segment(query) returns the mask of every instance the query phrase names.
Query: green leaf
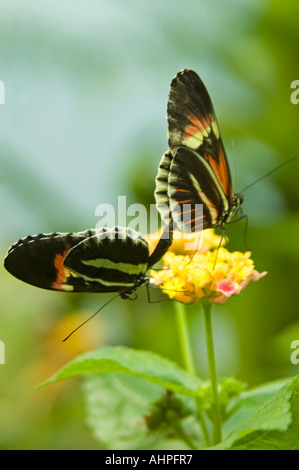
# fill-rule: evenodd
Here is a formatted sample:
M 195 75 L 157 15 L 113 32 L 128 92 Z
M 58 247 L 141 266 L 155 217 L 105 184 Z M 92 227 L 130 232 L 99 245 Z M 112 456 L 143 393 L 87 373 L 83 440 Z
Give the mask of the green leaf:
M 288 381 L 279 391 L 275 393 L 264 403 L 257 407 L 256 411 L 248 418 L 243 421 L 221 444 L 213 448 L 219 450 L 299 450 L 298 428 L 299 418 L 299 376 Z M 268 393 L 272 392 L 274 385 L 268 387 Z M 267 387 L 264 385 L 264 392 L 267 393 Z
M 291 378 L 285 378 L 263 384 L 248 390 L 243 391 L 238 397 L 232 399 L 228 407 L 228 413 L 232 413 L 232 415 L 224 425 L 224 433 L 226 435 L 235 430 L 238 426 L 252 415 L 256 411 L 259 406 L 263 404 L 282 388 Z
M 99 375 L 89 375 L 83 378 L 87 416 L 87 422 L 95 437 L 108 449 L 190 449 L 183 436 L 187 436 L 188 440 L 193 439 L 204 446 L 203 438 L 199 424 L 195 418 L 196 407 L 193 414 L 192 406 L 195 400 L 191 397 L 184 397 L 167 393 L 164 388 L 138 377 L 121 374 L 103 374 Z M 177 433 L 176 426 L 172 427 L 172 422 L 169 418 L 168 412 L 175 409 L 179 412 L 176 416 L 179 420 L 182 426 L 183 433 Z M 166 406 L 164 418 L 167 418 L 156 428 L 152 428 L 153 420 L 159 414 L 161 404 L 163 416 L 163 402 Z M 176 406 L 166 408 L 169 399 Z
M 118 373 L 138 376 L 163 387 L 176 393 L 188 396 L 196 396 L 202 382 L 199 378 L 186 372 L 173 362 L 158 355 L 151 352 L 132 349 L 125 347 L 119 346 L 117 347 L 109 347 L 85 353 L 69 363 L 55 375 L 39 386 L 48 385 L 67 378 L 88 374 Z
M 165 394 L 165 390 L 161 387 L 149 382 L 134 376 L 115 374 L 88 375 L 84 381 L 84 388 L 87 413 L 87 422 L 93 433 L 96 438 L 109 449 L 146 449 L 151 448 L 160 441 L 163 437 L 156 433 L 149 433 L 146 424 L 145 417 L 152 411 L 151 404 L 160 399 Z

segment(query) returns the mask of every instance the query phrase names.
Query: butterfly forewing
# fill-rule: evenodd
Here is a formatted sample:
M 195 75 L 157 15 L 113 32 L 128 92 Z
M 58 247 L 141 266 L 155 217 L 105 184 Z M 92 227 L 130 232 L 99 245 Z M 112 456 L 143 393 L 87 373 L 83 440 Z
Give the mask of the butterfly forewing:
M 203 82 L 195 72 L 191 70 L 183 70 L 172 80 L 168 103 L 169 148 L 174 153 L 179 146 L 185 146 L 197 152 L 199 156 L 205 159 L 211 167 L 228 200 L 232 203 L 231 180 L 231 176 L 224 147 L 221 138 L 217 120 L 210 97 Z
M 173 221 L 172 219 L 167 221 L 167 225 L 166 226 L 163 230 L 160 238 L 154 250 L 151 254 L 149 258 L 149 268 L 155 265 L 165 254 L 170 247 L 172 243 L 173 239 Z
M 34 286 L 47 289 L 60 290 L 73 290 L 71 283 L 72 279 L 71 273 L 67 269 L 63 267 L 63 260 L 71 248 L 87 237 L 93 234 L 94 230 L 88 230 L 84 232 L 72 233 L 59 233 L 41 234 L 26 237 L 20 240 L 10 248 L 4 262 L 5 268 L 13 275 L 17 278 Z
M 204 138 L 207 137 L 208 133 L 216 119 L 211 100 L 203 83 L 199 78 L 196 73 L 191 70 L 183 70 L 177 74 L 172 81 L 170 91 L 167 108 L 169 147 L 173 153 L 179 145 L 185 145 L 191 148 L 196 149 L 203 144 Z
M 172 81 L 170 91 L 167 109 L 169 150 L 162 158 L 156 180 L 156 203 L 163 219 L 172 216 L 179 229 L 187 232 L 224 225 L 235 211 L 241 200 L 238 194 L 233 196 L 232 192 L 230 171 L 224 147 L 222 142 L 216 117 L 210 97 L 202 81 L 194 71 L 186 69 L 178 73 Z M 202 204 L 202 217 L 194 211 L 197 204 Z M 184 204 L 192 204 L 189 213 L 184 210 Z M 176 204 L 180 207 L 177 214 L 171 210 Z M 189 222 L 185 223 L 186 215 Z

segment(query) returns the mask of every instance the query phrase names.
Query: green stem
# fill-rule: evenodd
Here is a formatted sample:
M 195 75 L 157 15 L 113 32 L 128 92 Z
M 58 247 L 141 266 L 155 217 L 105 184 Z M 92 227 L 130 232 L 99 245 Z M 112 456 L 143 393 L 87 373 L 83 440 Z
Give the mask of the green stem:
M 212 326 L 212 303 L 208 301 L 202 302 L 204 310 L 205 326 L 206 337 L 208 358 L 209 367 L 209 371 L 213 394 L 215 409 L 214 436 L 214 444 L 218 444 L 222 438 L 222 436 L 221 423 L 222 425 L 220 404 L 218 392 L 218 387 L 215 356 Z
M 194 363 L 188 330 L 187 322 L 187 318 L 185 305 L 179 302 L 174 302 L 179 335 L 180 343 L 183 359 L 184 366 L 187 371 L 191 374 L 196 375 L 196 371 Z M 202 408 L 200 401 L 196 399 L 198 417 L 201 424 L 202 429 L 205 440 L 206 445 L 209 446 L 210 442 L 209 436 Z
M 193 359 L 191 347 L 190 340 L 188 332 L 187 319 L 185 305 L 179 302 L 175 302 L 176 318 L 177 318 L 178 330 L 181 348 L 183 359 L 185 369 L 192 374 L 196 376 L 196 372 Z

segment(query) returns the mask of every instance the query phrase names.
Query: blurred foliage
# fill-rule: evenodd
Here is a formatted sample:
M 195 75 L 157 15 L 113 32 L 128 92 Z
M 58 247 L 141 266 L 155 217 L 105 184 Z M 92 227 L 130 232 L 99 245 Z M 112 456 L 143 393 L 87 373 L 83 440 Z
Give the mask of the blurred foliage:
M 193 68 L 203 79 L 212 97 L 231 164 L 235 193 L 289 158 L 298 156 L 299 107 L 290 102 L 290 83 L 298 78 L 298 1 L 235 0 L 206 2 L 196 0 L 155 2 L 88 0 L 39 3 L 32 0 L 2 0 L 1 5 L 0 30 L 0 78 L 5 84 L 5 105 L 0 105 L 0 253 L 2 260 L 8 247 L 24 235 L 41 232 L 82 230 L 96 225 L 95 207 L 102 202 L 117 205 L 117 195 L 127 195 L 127 203 L 154 204 L 154 181 L 161 156 L 167 148 L 166 102 L 171 79 L 181 68 Z M 72 357 L 96 346 L 117 344 L 155 351 L 181 363 L 172 307 L 169 302 L 147 304 L 145 292 L 140 291 L 137 302 L 115 301 L 67 343 L 60 342 L 75 326 L 97 310 L 110 297 L 61 294 L 43 291 L 18 282 L 1 268 L 0 273 L 0 338 L 5 344 L 5 365 L 0 365 L 0 447 L 4 449 L 69 448 L 99 448 L 83 424 L 85 412 L 78 383 L 71 381 L 37 391 L 34 385 L 45 379 Z M 261 282 L 249 286 L 243 296 L 232 299 L 226 306 L 215 308 L 214 319 L 216 354 L 219 375 L 234 375 L 251 385 L 298 373 L 298 367 L 290 362 L 290 342 L 298 338 L 298 265 L 299 259 L 298 180 L 299 158 L 246 191 L 244 209 L 250 218 L 247 235 L 242 222 L 230 225 L 227 230 L 231 249 L 252 250 L 257 270 L 269 272 Z M 190 307 L 190 323 L 199 374 L 206 378 L 207 370 L 202 318 L 198 306 Z M 159 292 L 153 291 L 154 298 L 162 298 Z

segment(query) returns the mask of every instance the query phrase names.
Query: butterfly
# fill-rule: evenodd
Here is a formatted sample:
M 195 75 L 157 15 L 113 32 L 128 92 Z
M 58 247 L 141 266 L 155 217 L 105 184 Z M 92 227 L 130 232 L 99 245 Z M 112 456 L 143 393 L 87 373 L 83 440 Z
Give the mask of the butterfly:
M 223 227 L 232 217 L 243 202 L 243 194 L 233 194 L 230 170 L 211 99 L 205 86 L 200 78 L 194 71 L 186 69 L 179 72 L 172 80 L 167 108 L 169 150 L 162 157 L 157 174 L 155 195 L 157 208 L 165 221 L 173 220 L 179 230 L 188 233 L 209 228 Z
M 8 272 L 17 278 L 34 286 L 55 291 L 100 293 L 105 292 L 118 292 L 123 299 L 129 298 L 142 285 L 149 282 L 147 271 L 160 260 L 172 243 L 172 233 L 164 230 L 158 243 L 152 254 L 149 254 L 149 247 L 145 238 L 138 232 L 130 228 L 117 226 L 110 228 L 92 229 L 75 233 L 53 233 L 28 236 L 20 240 L 9 249 L 4 261 L 4 265 Z

